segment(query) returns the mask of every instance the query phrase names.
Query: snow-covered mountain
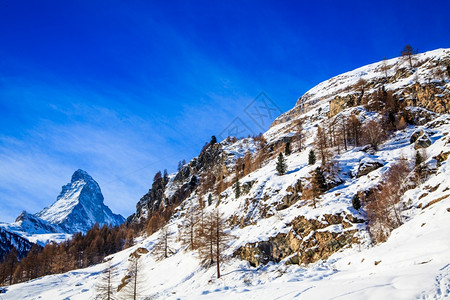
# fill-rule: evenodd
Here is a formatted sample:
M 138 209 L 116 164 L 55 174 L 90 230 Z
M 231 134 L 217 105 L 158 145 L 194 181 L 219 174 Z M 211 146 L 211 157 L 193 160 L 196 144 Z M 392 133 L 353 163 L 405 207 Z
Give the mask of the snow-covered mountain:
M 30 242 L 43 246 L 51 241 L 58 242 L 62 242 L 70 238 L 72 235 L 71 233 L 67 233 L 60 227 L 58 225 L 52 224 L 37 217 L 36 215 L 23 211 L 16 219 L 14 223 L 0 223 L 0 228 L 8 232 L 13 233 L 20 236 Z
M 365 66 L 322 82 L 300 98 L 294 108 L 278 118 L 264 135 L 266 143 L 262 145 L 261 138 L 228 139 L 219 143 L 211 143 L 177 173 L 156 180 L 149 191 L 138 203 L 132 222 L 143 222 L 156 215 L 173 211 L 167 227 L 172 255 L 161 260 L 152 255 L 159 233 L 137 238 L 136 245 L 106 258 L 117 268 L 114 272 L 114 286 L 125 285 L 130 274 L 127 270 L 132 257 L 140 257 L 140 295 L 154 299 L 294 299 L 444 299 L 450 295 L 450 221 L 450 168 L 448 160 L 450 153 L 450 49 L 440 49 L 414 56 L 415 66 L 410 66 L 402 57 Z M 216 268 L 202 266 L 197 252 L 191 251 L 178 238 L 189 217 L 202 206 L 205 215 L 217 209 L 223 213 L 234 239 L 229 241 L 224 253 L 229 259 L 221 264 L 222 278 L 216 279 Z M 107 267 L 106 263 L 64 274 L 48 276 L 8 287 L 3 299 L 29 298 L 33 299 L 54 297 L 76 299 L 94 299 L 101 272 Z M 373 220 L 368 211 L 372 195 L 382 188 L 390 171 L 400 162 L 405 162 L 410 170 L 401 180 L 401 194 L 391 208 L 398 213 L 399 224 L 388 233 L 385 242 L 377 242 L 369 230 Z M 390 91 L 396 102 L 408 105 L 401 114 L 392 116 L 391 133 L 378 146 L 369 145 L 347 144 L 349 117 L 357 118 L 361 127 L 384 118 L 383 111 L 375 109 L 380 93 Z M 314 149 L 319 127 L 328 131 L 331 141 L 327 143 L 333 161 L 324 168 L 319 161 L 309 164 L 309 151 Z M 312 174 L 319 166 L 326 172 L 327 189 L 312 202 L 307 193 Z M 276 167 L 278 155 L 289 141 L 293 149 L 286 159 L 287 172 L 280 177 Z M 420 165 L 422 176 L 413 184 L 409 181 L 415 176 L 414 165 Z M 363 206 L 358 209 L 352 202 L 358 194 Z M 302 147 L 297 147 L 299 128 L 301 120 Z M 335 142 L 342 137 L 333 134 L 343 129 L 345 142 Z M 422 163 L 414 162 L 418 149 L 422 154 Z M 236 177 L 240 177 L 240 193 L 236 193 Z M 248 165 L 258 167 L 243 172 Z M 251 165 L 245 160 L 251 156 Z M 388 217 L 392 212 L 387 211 L 384 216 Z
M 0 257 L 5 255 L 19 242 L 13 242 L 17 240 L 25 246 L 20 246 L 23 251 L 28 251 L 33 243 L 43 246 L 51 241 L 59 243 L 71 238 L 72 234 L 78 232 L 86 233 L 96 222 L 101 226 L 105 224 L 114 226 L 122 224 L 125 220 L 121 215 L 112 213 L 108 206 L 103 203 L 104 199 L 98 184 L 88 173 L 82 170 L 76 170 L 72 176 L 71 182 L 63 186 L 60 194 L 52 205 L 35 214 L 24 211 L 19 215 L 13 223 L 0 223 L 0 228 L 3 232 L 2 236 L 14 237 L 18 236 L 22 239 L 4 239 L 0 241 L 3 245 L 0 250 Z
M 71 182 L 63 186 L 60 194 L 54 203 L 36 214 L 37 217 L 53 225 L 59 226 L 64 232 L 68 233 L 85 232 L 91 228 L 95 223 L 111 225 L 119 225 L 126 220 L 120 215 L 114 214 L 104 203 L 104 199 L 98 184 L 87 172 L 79 169 L 72 174 Z

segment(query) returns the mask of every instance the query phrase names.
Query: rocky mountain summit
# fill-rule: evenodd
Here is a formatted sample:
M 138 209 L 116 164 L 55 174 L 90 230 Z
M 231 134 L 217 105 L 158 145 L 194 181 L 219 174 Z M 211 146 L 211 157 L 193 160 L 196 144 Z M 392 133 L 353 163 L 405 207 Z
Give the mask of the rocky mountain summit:
M 85 233 L 95 224 L 117 226 L 123 223 L 125 220 L 121 215 L 115 214 L 104 203 L 104 199 L 98 184 L 88 173 L 82 170 L 76 170 L 72 176 L 71 182 L 63 186 L 60 194 L 54 203 L 36 214 L 32 214 L 24 211 L 16 218 L 15 222 L 8 224 L 4 223 L 0 223 L 0 228 L 2 231 L 2 237 L 9 237 L 1 240 L 0 258 L 6 255 L 14 246 L 18 251 L 20 256 L 24 256 L 34 243 L 43 246 L 50 241 L 61 242 L 71 237 L 73 233 L 81 232 Z
M 96 222 L 100 225 L 106 224 L 114 226 L 119 225 L 124 222 L 124 218 L 120 215 L 115 214 L 103 203 L 104 199 L 98 184 L 87 172 L 79 169 L 72 174 L 71 182 L 63 186 L 60 194 L 54 203 L 36 214 L 37 217 L 53 225 L 59 226 L 67 233 L 85 232 L 91 228 Z

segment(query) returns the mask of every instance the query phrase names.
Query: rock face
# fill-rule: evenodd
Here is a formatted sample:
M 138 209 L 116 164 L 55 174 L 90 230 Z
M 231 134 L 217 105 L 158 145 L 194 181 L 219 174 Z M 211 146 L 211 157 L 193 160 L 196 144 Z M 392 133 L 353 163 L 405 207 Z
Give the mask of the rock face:
M 137 220 L 143 217 L 147 217 L 147 215 L 151 215 L 154 212 L 160 209 L 163 203 L 164 197 L 165 187 L 167 183 L 167 179 L 162 177 L 153 182 L 152 187 L 139 201 L 136 206 L 136 213 L 134 218 Z
M 95 223 L 111 225 L 119 225 L 124 222 L 124 218 L 120 215 L 113 214 L 109 208 L 103 203 L 104 199 L 98 184 L 88 173 L 82 170 L 77 170 L 72 176 L 71 182 L 63 186 L 60 194 L 54 203 L 36 214 L 37 217 L 53 225 L 59 226 L 65 233 L 85 232 L 91 228 Z
M 179 204 L 188 197 L 191 193 L 198 185 L 201 177 L 207 171 L 214 171 L 224 164 L 224 155 L 221 143 L 211 143 L 206 145 L 199 155 L 199 156 L 193 159 L 182 167 L 172 180 L 163 177 L 156 179 L 153 183 L 151 188 L 139 201 L 136 206 L 136 213 L 129 217 L 129 222 L 138 223 L 150 218 L 153 213 L 157 212 L 162 213 L 168 205 Z
M 335 252 L 347 245 L 359 242 L 355 235 L 357 231 L 354 227 L 354 223 L 360 223 L 364 221 L 358 220 L 351 216 L 344 216 L 340 214 L 335 215 L 324 215 L 321 221 L 314 219 L 307 219 L 303 216 L 296 217 L 291 223 L 292 229 L 287 233 L 281 233 L 274 237 L 270 237 L 267 241 L 246 244 L 238 249 L 234 254 L 242 259 L 249 261 L 250 265 L 255 267 L 272 261 L 277 263 L 284 259 L 289 257 L 287 263 L 298 264 L 305 264 L 314 262 L 320 259 L 325 259 Z

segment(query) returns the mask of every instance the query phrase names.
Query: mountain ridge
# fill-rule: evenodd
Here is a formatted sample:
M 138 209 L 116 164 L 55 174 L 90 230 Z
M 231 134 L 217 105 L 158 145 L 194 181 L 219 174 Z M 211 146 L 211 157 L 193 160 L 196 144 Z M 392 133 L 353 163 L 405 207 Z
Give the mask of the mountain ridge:
M 336 297 L 355 299 L 404 298 L 440 298 L 448 296 L 450 289 L 448 224 L 449 198 L 450 114 L 437 112 L 439 106 L 428 106 L 431 99 L 439 98 L 444 108 L 449 98 L 450 75 L 445 73 L 445 61 L 450 55 L 450 49 L 441 49 L 438 56 L 433 52 L 416 55 L 424 61 L 413 68 L 400 58 L 389 60 L 398 64 L 387 76 L 380 71 L 369 71 L 376 66 L 382 66 L 382 62 L 363 67 L 323 82 L 315 95 L 309 94 L 289 111 L 278 118 L 263 136 L 241 139 L 229 138 L 219 143 L 212 140 L 200 153 L 177 172 L 166 177 L 156 176 L 151 189 L 138 203 L 135 214 L 130 222 L 147 226 L 147 232 L 136 239 L 136 245 L 108 257 L 109 261 L 118 267 L 117 275 L 125 286 L 131 273 L 126 268 L 134 258 L 139 260 L 146 283 L 139 288 L 144 295 L 154 298 L 174 299 L 273 298 L 288 299 L 295 298 L 320 299 Z M 223 269 L 223 278 L 217 279 L 216 269 L 200 263 L 199 255 L 177 239 L 189 222 L 188 217 L 207 215 L 220 209 L 228 226 L 226 230 L 236 238 L 227 242 L 224 255 L 230 259 L 217 266 Z M 57 295 L 79 299 L 95 296 L 96 275 L 107 268 L 106 263 L 65 274 L 47 277 L 9 287 L 6 299 L 28 295 L 36 296 Z M 380 216 L 391 219 L 395 211 L 401 222 L 384 224 L 373 215 L 372 205 L 393 196 L 398 196 Z M 169 233 L 172 253 L 166 259 L 159 259 L 153 253 L 164 230 Z M 311 187 L 315 173 L 323 176 L 327 186 L 320 195 L 314 195 Z M 404 162 L 406 169 L 397 180 L 399 185 L 386 186 L 394 169 Z M 379 96 L 387 96 L 404 105 L 397 109 L 378 104 Z M 319 147 L 321 131 L 326 133 L 326 148 L 330 153 L 323 164 Z M 281 175 L 277 169 L 277 156 L 284 153 L 288 171 Z M 443 92 L 420 99 L 421 87 L 428 87 L 431 92 L 434 87 Z M 345 131 L 352 123 L 357 128 L 367 130 L 364 137 Z M 368 140 L 369 134 L 379 133 L 387 128 L 390 132 L 378 140 Z M 399 89 L 382 90 L 386 82 Z M 163 223 L 165 229 L 153 225 L 153 219 Z M 311 150 L 316 152 L 317 160 L 309 160 Z M 39 289 L 39 285 L 53 287 L 50 291 Z M 393 187 L 389 193 L 380 194 L 387 187 Z M 362 87 L 357 82 L 366 75 Z M 395 115 L 390 120 L 388 108 Z M 343 137 L 336 136 L 336 132 L 343 132 Z M 337 106 L 332 114 L 331 105 Z M 166 271 L 177 269 L 176 274 Z

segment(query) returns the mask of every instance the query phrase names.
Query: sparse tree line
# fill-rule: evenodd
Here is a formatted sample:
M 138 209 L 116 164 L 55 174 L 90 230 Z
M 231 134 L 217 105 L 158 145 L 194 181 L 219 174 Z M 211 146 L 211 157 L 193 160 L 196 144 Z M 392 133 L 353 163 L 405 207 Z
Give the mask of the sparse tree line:
M 42 276 L 66 272 L 74 269 L 83 268 L 101 262 L 106 256 L 117 252 L 132 245 L 135 234 L 134 229 L 123 225 L 119 227 L 109 227 L 105 225 L 100 228 L 97 223 L 84 235 L 80 233 L 74 234 L 71 240 L 59 244 L 53 243 L 49 243 L 44 247 L 34 245 L 27 255 L 19 261 L 16 248 L 14 248 L 0 265 L 0 284 L 11 284 L 30 280 Z

